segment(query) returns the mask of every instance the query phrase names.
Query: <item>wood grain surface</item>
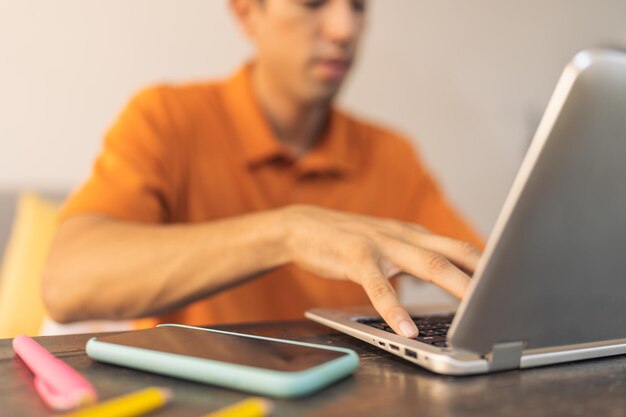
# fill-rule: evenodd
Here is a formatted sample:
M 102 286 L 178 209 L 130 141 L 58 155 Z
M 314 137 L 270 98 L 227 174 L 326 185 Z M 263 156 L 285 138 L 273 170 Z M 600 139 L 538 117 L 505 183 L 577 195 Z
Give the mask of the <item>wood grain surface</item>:
M 276 400 L 273 416 L 418 416 L 422 417 L 471 416 L 591 416 L 595 417 L 626 416 L 626 356 L 518 371 L 510 371 L 481 376 L 451 377 L 437 375 L 388 354 L 360 341 L 307 321 L 246 324 L 215 327 L 241 332 L 351 348 L 358 352 L 361 362 L 356 374 L 310 397 L 291 400 Z M 103 400 L 152 385 L 170 387 L 174 392 L 174 402 L 149 416 L 183 416 L 196 417 L 243 399 L 250 395 L 229 390 L 95 362 L 87 357 L 84 350 L 86 340 L 95 335 L 73 335 L 36 338 L 42 345 L 83 374 L 93 382 Z M 41 401 L 34 391 L 31 373 L 13 352 L 10 339 L 1 339 L 0 344 L 0 417 L 33 417 L 54 415 Z

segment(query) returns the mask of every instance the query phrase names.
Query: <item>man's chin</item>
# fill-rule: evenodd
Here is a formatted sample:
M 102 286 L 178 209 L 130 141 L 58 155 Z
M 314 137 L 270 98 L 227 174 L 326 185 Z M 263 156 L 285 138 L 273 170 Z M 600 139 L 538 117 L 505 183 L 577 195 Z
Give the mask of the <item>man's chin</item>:
M 307 96 L 309 97 L 309 101 L 313 102 L 326 103 L 330 103 L 336 98 L 340 91 L 343 84 L 343 82 L 319 82 L 319 81 L 310 86 Z

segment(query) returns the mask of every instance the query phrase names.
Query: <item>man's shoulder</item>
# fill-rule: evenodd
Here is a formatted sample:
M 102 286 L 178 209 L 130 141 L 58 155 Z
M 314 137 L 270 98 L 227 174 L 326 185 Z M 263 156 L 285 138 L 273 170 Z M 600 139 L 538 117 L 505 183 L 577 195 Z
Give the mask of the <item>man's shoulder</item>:
M 222 120 L 221 116 L 224 106 L 222 95 L 224 81 L 218 80 L 209 80 L 204 82 L 172 83 L 165 83 L 155 84 L 141 89 L 131 98 L 127 110 L 134 114 L 140 114 L 158 124 L 167 123 L 179 130 L 192 129 L 198 125 L 216 125 L 218 120 Z
M 222 80 L 209 80 L 211 81 L 180 83 L 159 83 L 140 89 L 133 97 L 131 101 L 141 106 L 155 107 L 164 106 L 168 107 L 179 106 L 192 106 L 205 105 L 216 99 L 223 84 Z

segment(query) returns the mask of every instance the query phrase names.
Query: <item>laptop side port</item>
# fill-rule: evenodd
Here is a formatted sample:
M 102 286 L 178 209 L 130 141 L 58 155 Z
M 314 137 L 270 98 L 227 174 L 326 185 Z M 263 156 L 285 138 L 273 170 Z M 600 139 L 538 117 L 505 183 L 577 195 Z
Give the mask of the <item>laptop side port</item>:
M 384 347 L 386 345 L 385 342 L 379 341 L 379 343 L 378 341 L 379 345 Z
M 400 350 L 398 346 L 391 344 L 389 345 L 392 350 L 398 351 Z
M 417 359 L 417 353 L 414 351 L 407 349 L 405 349 L 405 355 L 410 358 Z

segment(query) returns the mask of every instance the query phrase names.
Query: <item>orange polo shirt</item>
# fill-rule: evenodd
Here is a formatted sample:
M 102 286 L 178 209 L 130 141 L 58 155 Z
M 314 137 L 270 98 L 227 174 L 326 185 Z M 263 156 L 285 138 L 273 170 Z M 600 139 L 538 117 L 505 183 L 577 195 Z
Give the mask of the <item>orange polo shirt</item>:
M 295 160 L 274 136 L 255 99 L 250 82 L 251 65 L 247 65 L 226 81 L 178 86 L 161 86 L 143 91 L 131 101 L 107 135 L 104 147 L 88 180 L 67 201 L 61 213 L 61 219 L 81 213 L 98 213 L 125 220 L 150 223 L 199 223 L 297 203 L 312 204 L 332 209 L 415 222 L 436 232 L 481 244 L 480 240 L 448 203 L 406 139 L 395 133 L 360 120 L 334 108 L 325 132 L 313 148 L 303 157 Z M 204 299 L 162 317 L 155 318 L 154 322 L 176 322 L 194 325 L 301 318 L 306 309 L 314 307 L 334 307 L 369 303 L 362 288 L 350 282 L 323 279 L 291 265 L 287 265 L 258 278 Z

